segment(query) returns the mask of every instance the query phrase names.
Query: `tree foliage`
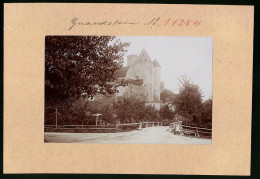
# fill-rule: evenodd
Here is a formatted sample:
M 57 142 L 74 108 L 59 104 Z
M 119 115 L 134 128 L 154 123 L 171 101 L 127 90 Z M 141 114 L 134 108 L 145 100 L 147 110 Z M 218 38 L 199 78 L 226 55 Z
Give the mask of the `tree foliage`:
M 158 110 L 156 110 L 154 106 L 150 105 L 147 105 L 146 102 L 145 97 L 141 95 L 135 95 L 133 96 L 125 97 L 120 101 L 114 104 L 115 113 L 117 114 L 118 121 L 119 119 L 121 123 L 126 123 L 144 121 L 157 121 L 158 119 Z
M 87 95 L 87 97 L 93 97 L 96 93 L 107 94 L 112 94 L 116 92 L 116 89 L 108 82 L 112 82 L 115 80 L 113 76 L 115 71 L 119 69 L 123 63 L 123 57 L 126 51 L 126 48 L 130 43 L 124 43 L 114 37 L 108 36 L 46 36 L 45 41 L 45 94 L 46 102 L 71 99 L 78 99 L 83 94 Z
M 113 116 L 113 111 L 111 105 L 104 103 L 104 101 L 100 100 L 96 100 L 94 101 L 88 101 L 86 106 L 85 111 L 87 111 L 87 113 L 89 113 L 88 117 L 89 121 L 93 121 L 93 114 L 97 114 L 98 113 L 103 115 L 99 116 L 99 119 L 103 120 L 103 122 L 108 123 L 115 123 Z
M 203 102 L 203 111 L 202 115 L 203 117 L 203 121 L 207 126 L 207 127 L 211 128 L 212 126 L 212 98 L 209 98 L 209 99 Z
M 173 103 L 175 107 L 175 114 L 178 114 L 179 118 L 182 118 L 182 121 L 187 125 L 203 127 L 210 128 L 212 127 L 212 100 L 211 98 L 203 102 L 202 97 L 202 93 L 198 85 L 192 83 L 186 76 L 182 76 L 179 80 L 179 92 L 174 99 Z
M 170 90 L 166 89 L 163 89 L 161 93 L 160 94 L 160 98 L 163 102 L 167 101 L 171 101 L 171 103 L 174 99 L 176 95 Z
M 163 120 L 167 119 L 168 120 L 172 120 L 174 116 L 174 112 L 170 109 L 168 105 L 165 105 L 161 106 L 159 113 L 160 111 L 160 118 L 164 119 Z
M 155 121 L 159 120 L 159 115 L 158 117 L 159 112 L 155 107 L 151 105 L 147 105 L 146 107 L 145 105 L 145 116 L 144 121 Z
M 125 97 L 120 101 L 116 103 L 114 103 L 114 108 L 116 112 L 117 116 L 121 123 L 135 122 L 139 122 L 144 116 L 145 112 L 145 100 L 142 100 L 144 99 L 133 96 L 129 96 L 131 97 Z
M 203 108 L 202 103 L 202 93 L 198 85 L 193 84 L 186 76 L 182 76 L 179 80 L 179 92 L 176 96 L 173 103 L 175 107 L 177 113 L 184 117 L 191 119 L 194 118 L 194 116 L 199 117 L 200 117 Z

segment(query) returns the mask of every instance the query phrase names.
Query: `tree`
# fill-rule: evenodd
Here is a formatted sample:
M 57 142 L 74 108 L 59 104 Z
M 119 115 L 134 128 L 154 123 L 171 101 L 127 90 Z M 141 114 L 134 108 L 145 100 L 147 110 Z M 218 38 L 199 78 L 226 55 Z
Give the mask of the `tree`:
M 138 122 L 144 119 L 146 114 L 145 111 L 145 101 L 144 99 L 137 96 L 131 96 L 129 97 L 125 97 L 120 101 L 116 103 L 114 103 L 114 108 L 116 112 L 117 116 L 120 120 L 121 122 L 125 123 L 134 122 Z
M 203 121 L 207 126 L 207 127 L 211 128 L 212 126 L 212 98 L 209 98 L 209 99 L 203 102 Z
M 179 80 L 179 92 L 176 96 L 174 100 L 174 105 L 176 108 L 175 113 L 177 113 L 182 116 L 186 118 L 196 120 L 201 118 L 201 113 L 203 108 L 202 103 L 202 93 L 198 85 L 193 84 L 186 76 L 182 76 Z
M 159 111 L 157 111 L 155 107 L 150 105 L 146 106 L 145 107 L 145 121 L 156 121 L 160 118 L 158 118 Z
M 116 90 L 110 82 L 114 82 L 114 72 L 122 66 L 123 62 L 123 57 L 126 51 L 126 48 L 130 43 L 124 43 L 114 37 L 108 36 L 46 36 L 45 41 L 45 93 L 46 103 L 50 102 L 65 101 L 69 99 L 78 99 L 83 93 L 87 97 L 93 97 L 97 92 L 106 95 L 110 95 L 116 92 Z
M 168 100 L 172 102 L 174 99 L 176 95 L 170 90 L 166 89 L 163 89 L 161 93 L 160 94 L 160 99 L 163 100 L 164 103 L 167 99 Z
M 88 117 L 86 113 L 86 104 L 84 104 L 80 105 L 76 103 L 72 103 L 65 106 L 62 106 L 58 108 L 58 124 L 65 125 L 80 125 L 84 124 Z M 46 115 L 46 119 L 48 119 L 47 113 Z M 54 121 L 55 121 L 55 119 L 51 119 Z
M 170 120 L 174 117 L 174 113 L 171 109 L 170 110 L 168 105 L 163 105 L 160 109 L 159 113 L 160 111 L 160 116 L 162 119 L 166 119 Z
M 91 101 L 87 102 L 86 108 L 86 112 L 87 110 L 91 115 L 99 113 L 103 115 L 98 118 L 108 123 L 113 123 L 117 122 L 113 120 L 113 110 L 112 110 L 110 105 L 103 102 L 105 101 L 101 100 L 94 100 L 96 101 Z M 89 116 L 90 120 L 92 120 L 91 116 L 90 118 Z

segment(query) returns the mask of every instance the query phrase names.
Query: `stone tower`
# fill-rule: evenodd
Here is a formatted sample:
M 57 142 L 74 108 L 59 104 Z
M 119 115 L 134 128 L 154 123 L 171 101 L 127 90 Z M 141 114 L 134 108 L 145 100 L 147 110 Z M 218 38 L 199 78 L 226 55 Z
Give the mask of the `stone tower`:
M 161 67 L 156 59 L 153 61 L 154 69 L 154 85 L 153 92 L 154 90 L 153 95 L 154 93 L 153 97 L 153 101 L 156 102 L 160 102 L 160 94 L 161 88 L 160 90 L 161 82 Z
M 161 81 L 161 67 L 156 59 L 153 62 L 147 52 L 144 48 L 137 57 L 137 55 L 128 55 L 127 58 L 127 67 L 122 67 L 120 70 L 115 73 L 115 77 L 118 79 L 122 79 L 130 81 L 140 81 L 141 79 L 142 83 L 141 84 L 129 83 L 128 86 L 124 87 L 118 87 L 119 93 L 117 93 L 117 99 L 122 98 L 125 96 L 134 95 L 140 94 L 146 98 L 147 104 L 152 104 L 158 106 L 155 108 L 159 109 L 160 107 L 160 103 Z
M 131 66 L 132 63 L 137 59 L 137 55 L 128 55 L 127 58 L 127 66 Z
M 153 92 L 154 92 L 153 88 L 154 84 L 153 69 L 153 63 L 146 50 L 144 48 L 140 53 L 136 59 L 131 65 L 127 73 L 128 78 L 136 80 L 139 79 L 143 79 L 142 90 L 137 90 L 142 92 L 145 97 L 146 95 L 147 101 L 153 101 Z

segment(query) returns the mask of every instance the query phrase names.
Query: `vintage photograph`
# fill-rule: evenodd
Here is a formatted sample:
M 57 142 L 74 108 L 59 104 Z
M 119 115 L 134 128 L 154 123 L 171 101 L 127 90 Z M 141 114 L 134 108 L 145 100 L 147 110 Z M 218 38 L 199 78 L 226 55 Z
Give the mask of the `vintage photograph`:
M 212 73 L 213 37 L 149 36 L 45 36 L 45 95 L 44 118 L 44 142 L 49 143 L 108 143 L 119 144 L 123 143 L 130 144 L 212 144 Z

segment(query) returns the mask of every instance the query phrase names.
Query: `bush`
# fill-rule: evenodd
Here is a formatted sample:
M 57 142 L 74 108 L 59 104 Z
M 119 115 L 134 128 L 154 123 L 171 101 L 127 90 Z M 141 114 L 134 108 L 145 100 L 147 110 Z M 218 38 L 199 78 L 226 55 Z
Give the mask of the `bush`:
M 132 125 L 118 125 L 118 131 L 123 132 L 135 130 L 139 127 L 139 124 L 134 124 Z

